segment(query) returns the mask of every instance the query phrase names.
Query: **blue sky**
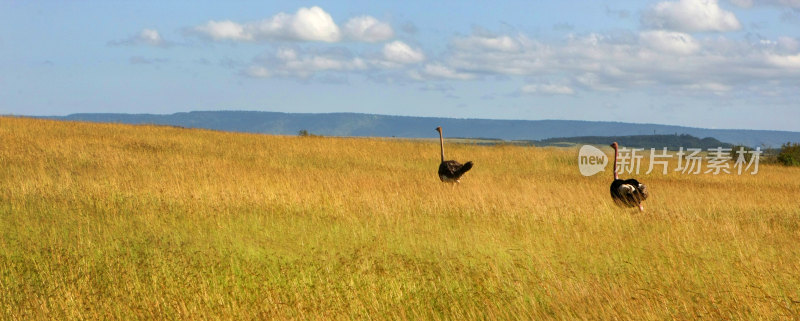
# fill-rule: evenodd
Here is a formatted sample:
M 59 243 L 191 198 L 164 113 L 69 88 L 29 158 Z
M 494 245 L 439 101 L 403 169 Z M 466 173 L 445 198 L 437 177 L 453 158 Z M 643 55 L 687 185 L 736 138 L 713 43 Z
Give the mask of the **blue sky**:
M 459 1 L 212 1 L 0 1 L 0 113 L 23 115 L 63 115 L 81 112 L 166 113 L 196 110 L 252 110 L 298 112 L 357 112 L 400 115 L 506 119 L 568 119 L 656 123 L 713 128 L 770 129 L 800 131 L 800 0 L 550 1 L 507 1 L 499 4 Z

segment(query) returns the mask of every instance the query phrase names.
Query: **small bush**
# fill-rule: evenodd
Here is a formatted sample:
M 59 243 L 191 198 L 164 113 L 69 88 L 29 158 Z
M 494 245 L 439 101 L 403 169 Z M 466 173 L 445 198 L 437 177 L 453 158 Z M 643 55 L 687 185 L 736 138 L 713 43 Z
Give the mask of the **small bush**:
M 305 129 L 301 129 L 303 130 L 298 131 L 298 135 L 304 137 L 310 137 L 317 136 L 311 133 L 307 130 Z
M 779 153 L 777 157 L 778 161 L 783 164 L 789 166 L 800 166 L 800 144 L 796 143 L 788 143 L 783 144 Z

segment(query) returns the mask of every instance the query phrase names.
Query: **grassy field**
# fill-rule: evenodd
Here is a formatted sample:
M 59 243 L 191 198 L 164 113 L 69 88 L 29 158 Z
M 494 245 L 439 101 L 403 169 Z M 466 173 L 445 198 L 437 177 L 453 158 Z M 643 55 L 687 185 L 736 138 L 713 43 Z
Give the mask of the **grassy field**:
M 438 141 L 265 136 L 163 127 L 76 123 L 0 116 L 0 320 L 141 319 L 454 319 L 781 319 L 800 318 L 800 169 L 762 164 L 758 175 L 637 175 L 651 190 L 644 213 L 616 208 L 609 197 L 610 172 L 584 178 L 578 171 L 576 149 L 451 144 L 445 147 L 448 157 L 477 164 L 454 189 L 438 181 Z

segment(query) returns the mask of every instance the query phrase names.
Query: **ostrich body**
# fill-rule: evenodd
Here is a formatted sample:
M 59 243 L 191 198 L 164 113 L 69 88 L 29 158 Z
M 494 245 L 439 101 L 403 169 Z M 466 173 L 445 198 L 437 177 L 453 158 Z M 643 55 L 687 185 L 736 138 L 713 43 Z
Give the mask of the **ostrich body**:
M 618 176 L 617 169 L 618 145 L 616 141 L 610 145 L 614 148 L 614 180 L 611 184 L 610 189 L 611 196 L 617 206 L 624 207 L 638 207 L 640 211 L 644 211 L 642 202 L 649 196 L 645 185 L 634 179 L 621 180 Z
M 443 141 L 443 136 L 441 127 L 437 127 L 435 130 L 439 132 L 440 140 L 441 162 L 439 166 L 438 173 L 439 177 L 442 182 L 455 183 L 460 183 L 459 179 L 462 175 L 468 171 L 473 167 L 473 163 L 470 161 L 464 164 L 462 164 L 454 160 L 445 160 L 444 154 Z

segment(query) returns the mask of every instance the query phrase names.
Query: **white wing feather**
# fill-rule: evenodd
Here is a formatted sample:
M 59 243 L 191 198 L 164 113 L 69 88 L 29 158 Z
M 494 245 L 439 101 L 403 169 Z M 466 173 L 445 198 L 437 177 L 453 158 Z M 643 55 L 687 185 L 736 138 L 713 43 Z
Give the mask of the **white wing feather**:
M 621 194 L 633 194 L 635 190 L 635 187 L 629 184 L 621 184 L 618 190 Z

